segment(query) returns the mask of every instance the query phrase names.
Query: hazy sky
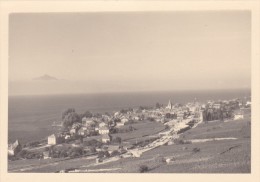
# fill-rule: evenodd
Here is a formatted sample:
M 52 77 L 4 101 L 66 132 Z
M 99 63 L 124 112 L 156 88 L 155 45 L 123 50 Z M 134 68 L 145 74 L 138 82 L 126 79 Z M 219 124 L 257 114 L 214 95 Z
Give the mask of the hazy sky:
M 84 13 L 26 14 L 11 14 L 10 19 L 9 33 L 10 47 L 9 71 L 10 87 L 10 93 L 58 93 L 122 91 L 193 89 L 250 88 L 251 71 L 250 56 L 251 49 L 250 44 L 251 28 L 249 11 L 235 11 L 225 12 L 221 11 L 205 12 L 177 12 L 99 13 Z M 50 75 L 63 80 L 39 82 L 31 79 L 46 74 Z M 22 83 L 26 82 L 26 88 Z

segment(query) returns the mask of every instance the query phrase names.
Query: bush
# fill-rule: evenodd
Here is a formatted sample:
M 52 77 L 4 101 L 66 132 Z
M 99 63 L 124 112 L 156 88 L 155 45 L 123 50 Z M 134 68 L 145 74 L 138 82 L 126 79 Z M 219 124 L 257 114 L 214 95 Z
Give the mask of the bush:
M 119 131 L 119 129 L 117 128 L 111 128 L 110 131 L 111 134 L 118 133 Z
M 128 128 L 121 128 L 117 130 L 117 133 L 123 133 L 130 132 L 136 130 L 136 128 L 134 128 L 134 127 L 130 125 Z
M 183 133 L 191 128 L 190 126 L 183 128 L 178 131 L 177 134 L 179 134 Z
M 115 156 L 120 155 L 120 152 L 116 150 L 115 150 L 111 153 L 111 157 Z
M 59 151 L 59 156 L 65 157 L 69 156 L 70 157 L 74 157 L 72 158 L 77 157 L 78 157 L 84 154 L 84 151 L 82 147 L 72 147 L 74 148 L 69 148 L 63 152 L 64 151 Z M 66 153 L 65 155 L 65 151 L 67 151 Z
M 175 139 L 174 142 L 176 144 L 180 144 L 178 145 L 185 144 L 191 144 L 191 142 L 190 141 L 186 141 L 182 139 Z
M 122 140 L 120 137 L 116 137 L 115 140 L 114 138 L 112 142 L 115 143 L 121 144 Z
M 110 157 L 110 155 L 108 151 L 105 151 L 104 153 L 105 157 Z
M 196 148 L 198 147 L 194 148 L 193 148 L 192 152 L 196 153 L 199 152 L 200 152 L 200 148 Z
M 64 158 L 69 156 L 68 155 L 66 151 L 67 150 L 62 150 L 59 155 L 60 158 Z
M 162 156 L 157 156 L 155 159 L 156 162 L 159 163 L 165 163 L 166 161 L 166 159 Z
M 105 156 L 103 151 L 99 151 L 98 154 L 98 158 L 103 158 Z
M 26 150 L 21 150 L 18 154 L 17 152 L 17 156 L 16 154 L 17 158 L 26 158 L 26 157 L 28 153 L 28 151 Z
M 98 141 L 99 140 L 92 139 L 92 140 L 84 142 L 84 146 L 98 147 L 101 147 L 103 145 L 102 142 Z
M 147 120 L 153 122 L 151 121 L 155 121 L 156 120 L 152 117 L 147 117 Z
M 40 142 L 38 141 L 33 141 L 35 142 L 30 142 L 25 145 L 27 147 L 35 147 L 39 146 Z
M 79 157 L 80 155 L 78 153 L 74 152 L 73 151 L 70 155 L 70 157 L 75 158 Z
M 142 173 L 144 173 L 148 171 L 149 169 L 147 165 L 141 165 L 139 168 L 139 172 Z
M 98 152 L 98 158 L 110 157 L 110 155 L 108 151 L 102 151 Z
M 90 147 L 90 151 L 91 153 L 95 153 L 96 152 L 96 148 L 94 147 Z
M 38 152 L 33 152 L 25 150 L 23 150 L 19 152 L 16 156 L 17 159 L 38 159 L 42 157 L 40 153 Z

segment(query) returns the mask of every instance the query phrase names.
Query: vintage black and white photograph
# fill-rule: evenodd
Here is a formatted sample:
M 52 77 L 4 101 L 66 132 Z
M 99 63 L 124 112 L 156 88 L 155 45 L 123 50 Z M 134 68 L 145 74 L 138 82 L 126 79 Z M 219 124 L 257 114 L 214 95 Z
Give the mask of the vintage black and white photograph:
M 140 11 L 90 12 L 31 12 L 13 13 L 9 14 L 8 91 L 8 148 L 5 153 L 8 158 L 8 173 L 211 173 L 251 173 L 251 17 L 251 10 L 199 10 L 197 11 Z

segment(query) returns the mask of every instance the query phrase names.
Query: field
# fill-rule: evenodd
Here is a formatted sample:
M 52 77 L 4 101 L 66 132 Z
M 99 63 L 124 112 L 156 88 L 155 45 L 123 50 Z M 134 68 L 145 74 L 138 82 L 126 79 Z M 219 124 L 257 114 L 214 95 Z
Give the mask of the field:
M 13 172 L 21 172 L 40 173 L 51 173 L 65 169 L 76 168 L 83 166 L 81 165 L 86 165 L 94 162 L 96 160 L 92 159 L 80 158 L 77 158 L 73 159 L 50 159 L 40 160 L 34 159 L 26 160 L 26 162 L 20 160 L 18 161 L 9 162 L 8 169 L 12 171 Z
M 140 122 L 132 124 L 131 123 L 131 126 L 135 128 L 136 130 L 130 132 L 113 134 L 112 137 L 119 137 L 121 138 L 123 142 L 132 143 L 145 140 L 147 138 L 152 135 L 156 134 L 165 129 L 165 127 L 163 124 L 155 122 L 145 121 L 140 121 Z M 129 125 L 126 125 L 121 128 L 128 128 L 130 125 Z

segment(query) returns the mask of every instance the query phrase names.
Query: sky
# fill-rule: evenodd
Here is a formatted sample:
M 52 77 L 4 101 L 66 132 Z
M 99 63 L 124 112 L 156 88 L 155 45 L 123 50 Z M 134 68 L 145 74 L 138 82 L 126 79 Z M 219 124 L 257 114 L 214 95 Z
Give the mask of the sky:
M 124 12 L 68 13 L 57 13 L 11 14 L 9 21 L 9 94 L 15 94 L 92 93 L 92 92 L 157 91 L 184 90 L 250 88 L 251 72 L 251 19 L 249 11 L 180 11 L 176 12 Z M 56 81 L 33 80 L 45 74 L 56 77 Z

